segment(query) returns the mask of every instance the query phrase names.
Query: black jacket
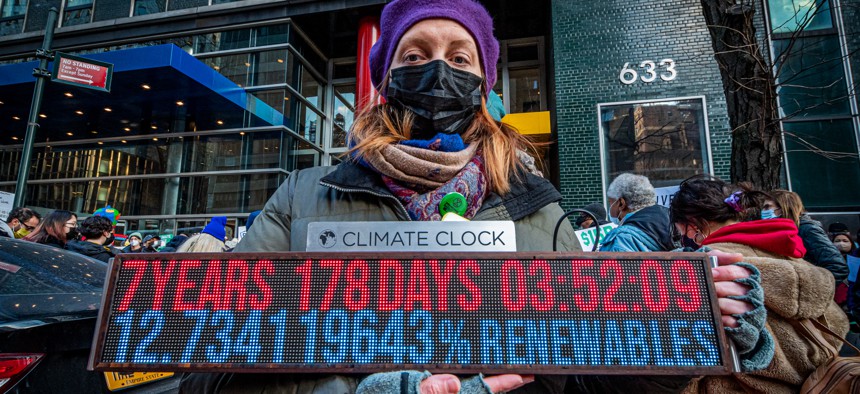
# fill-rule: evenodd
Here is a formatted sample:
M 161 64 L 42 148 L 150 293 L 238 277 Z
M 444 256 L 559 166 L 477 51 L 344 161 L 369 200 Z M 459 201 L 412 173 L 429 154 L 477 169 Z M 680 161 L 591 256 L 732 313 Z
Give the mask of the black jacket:
M 65 249 L 70 251 L 100 260 L 107 263 L 114 255 L 107 247 L 86 241 L 73 240 L 66 243 Z
M 849 269 L 846 263 L 838 249 L 833 244 L 825 233 L 821 223 L 812 219 L 807 215 L 803 214 L 800 219 L 799 234 L 807 251 L 804 259 L 815 265 L 829 270 L 833 275 L 837 284 L 843 281 L 848 277 Z

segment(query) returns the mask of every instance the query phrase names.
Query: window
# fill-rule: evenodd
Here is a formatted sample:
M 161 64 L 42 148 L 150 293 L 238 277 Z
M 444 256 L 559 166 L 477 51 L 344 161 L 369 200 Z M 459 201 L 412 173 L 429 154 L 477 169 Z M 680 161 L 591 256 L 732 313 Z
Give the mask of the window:
M 27 0 L 0 0 L 0 35 L 20 34 L 23 30 L 24 17 L 27 7 Z
M 785 118 L 789 119 L 800 116 L 815 116 L 846 115 L 850 114 L 849 97 L 838 39 L 834 36 L 817 36 L 813 37 L 798 37 L 787 39 L 774 40 L 773 44 L 777 59 L 782 61 L 777 63 L 780 105 Z
M 156 13 L 163 12 L 167 9 L 167 0 L 135 0 L 133 9 L 132 16 L 145 15 Z
M 63 12 L 62 26 L 70 26 L 90 23 L 92 19 L 93 4 L 94 0 L 67 0 L 64 7 Z
M 814 210 L 855 209 L 860 206 L 860 199 L 855 194 L 844 191 L 860 189 L 860 164 L 858 160 L 857 129 L 852 119 L 851 98 L 849 87 L 853 85 L 850 73 L 846 73 L 848 53 L 840 42 L 839 32 L 834 28 L 834 16 L 841 10 L 831 7 L 829 0 L 768 0 L 770 28 L 774 32 L 771 43 L 773 57 L 776 61 L 775 75 L 785 150 L 785 162 L 790 188 L 802 196 L 805 207 Z
M 694 97 L 651 101 L 602 104 L 598 106 L 600 121 L 600 133 L 603 147 L 604 177 L 606 184 L 624 171 L 647 176 L 655 187 L 674 186 L 689 177 L 697 174 L 710 173 L 712 167 L 710 163 L 707 119 L 704 97 Z
M 774 33 L 791 33 L 802 30 L 806 32 L 833 28 L 832 17 L 830 10 L 829 0 L 769 0 L 768 4 L 769 8 L 771 28 Z
M 857 192 L 860 188 L 860 162 L 857 157 L 857 141 L 851 119 L 787 122 L 783 124 L 787 163 L 790 173 L 792 189 L 800 195 L 806 208 L 822 210 L 843 209 L 856 209 L 858 205 Z
M 546 111 L 546 101 L 541 94 L 544 89 L 545 68 L 543 62 L 543 37 L 530 38 L 504 41 L 500 42 L 500 58 L 497 81 L 493 89 L 503 101 L 506 113 L 520 113 Z

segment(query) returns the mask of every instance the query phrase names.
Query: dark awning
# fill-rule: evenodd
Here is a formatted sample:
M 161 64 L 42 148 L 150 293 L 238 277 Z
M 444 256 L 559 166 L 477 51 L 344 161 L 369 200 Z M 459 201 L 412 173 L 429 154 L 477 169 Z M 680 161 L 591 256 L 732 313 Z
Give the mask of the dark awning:
M 176 131 L 210 130 L 262 126 L 283 125 L 283 115 L 222 75 L 176 46 L 170 44 L 83 55 L 83 57 L 115 64 L 111 92 L 107 93 L 51 82 L 47 83 L 41 111 L 46 117 L 39 119 L 40 129 L 36 137 L 36 142 L 115 137 L 126 135 L 157 134 Z M 0 65 L 0 145 L 18 144 L 23 140 L 35 79 L 31 71 L 38 66 L 37 62 Z

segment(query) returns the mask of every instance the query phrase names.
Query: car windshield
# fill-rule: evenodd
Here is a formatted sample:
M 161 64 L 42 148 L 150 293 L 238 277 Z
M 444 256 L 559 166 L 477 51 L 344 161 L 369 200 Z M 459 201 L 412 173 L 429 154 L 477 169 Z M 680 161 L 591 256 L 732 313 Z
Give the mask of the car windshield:
M 107 266 L 102 262 L 67 251 L 43 245 L 0 237 L 0 323 L 7 324 L 25 320 L 44 318 L 73 318 L 85 316 L 94 316 L 99 307 Z

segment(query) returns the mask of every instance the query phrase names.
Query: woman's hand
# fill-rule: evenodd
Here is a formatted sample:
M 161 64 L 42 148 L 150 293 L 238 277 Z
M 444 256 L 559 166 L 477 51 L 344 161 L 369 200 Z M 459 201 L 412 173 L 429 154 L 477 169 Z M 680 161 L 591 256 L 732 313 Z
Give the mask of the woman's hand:
M 420 383 L 420 394 L 457 394 L 460 389 L 460 381 L 456 376 L 448 374 L 432 375 Z M 485 377 L 484 381 L 493 393 L 505 392 L 513 390 L 534 381 L 534 375 L 526 375 L 506 374 L 489 377 Z
M 744 313 L 755 309 L 751 303 L 728 298 L 730 296 L 743 296 L 751 289 L 747 286 L 734 282 L 734 280 L 749 277 L 752 273 L 745 268 L 733 264 L 741 262 L 744 257 L 738 253 L 728 253 L 717 250 L 712 250 L 708 252 L 709 256 L 717 257 L 719 266 L 712 270 L 721 313 L 722 315 L 721 319 L 724 326 L 736 328 L 738 325 L 737 319 L 730 315 Z

